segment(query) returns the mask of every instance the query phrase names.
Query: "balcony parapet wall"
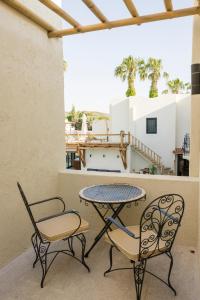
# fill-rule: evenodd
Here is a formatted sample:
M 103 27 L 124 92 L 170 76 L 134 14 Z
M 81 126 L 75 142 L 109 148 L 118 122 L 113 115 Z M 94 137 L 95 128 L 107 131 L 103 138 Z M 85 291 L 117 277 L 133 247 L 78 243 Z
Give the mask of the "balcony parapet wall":
M 118 173 L 113 174 L 111 173 L 86 172 L 80 171 L 68 170 L 59 173 L 59 193 L 66 201 L 68 207 L 77 209 L 81 214 L 85 218 L 90 222 L 90 226 L 92 230 L 98 230 L 102 225 L 93 208 L 90 204 L 86 206 L 83 202 L 81 204 L 78 196 L 79 192 L 83 187 L 97 184 L 114 183 L 127 183 L 142 187 L 146 190 L 148 200 L 139 202 L 136 207 L 133 203 L 130 208 L 126 208 L 122 213 L 122 219 L 125 220 L 127 225 L 139 224 L 140 217 L 144 209 L 150 201 L 162 194 L 173 193 L 178 193 L 184 197 L 186 204 L 186 209 L 181 228 L 179 231 L 176 242 L 178 244 L 192 247 L 196 247 L 198 242 L 198 208 L 199 178 L 186 177 L 168 176 L 134 174 Z

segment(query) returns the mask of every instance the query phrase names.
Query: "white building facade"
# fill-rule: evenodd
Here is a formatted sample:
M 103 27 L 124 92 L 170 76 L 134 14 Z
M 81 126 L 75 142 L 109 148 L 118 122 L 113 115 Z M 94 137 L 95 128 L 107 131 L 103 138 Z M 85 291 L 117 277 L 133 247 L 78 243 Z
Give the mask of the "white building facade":
M 111 127 L 111 132 L 115 133 L 121 130 L 128 131 L 134 136 L 160 156 L 162 160 L 163 165 L 173 170 L 175 167 L 175 156 L 173 152 L 176 148 L 180 148 L 182 147 L 185 135 L 190 133 L 190 117 L 191 95 L 174 95 L 170 94 L 168 95 L 163 95 L 156 98 L 132 97 L 128 99 L 116 101 L 110 105 Z M 132 169 L 137 170 L 148 166 L 147 162 L 136 153 L 132 153 L 131 158 Z M 156 129 L 152 133 L 148 131 L 148 126 L 151 126 L 152 121 L 153 122 L 152 126 L 156 127 L 151 129 Z
M 179 95 L 170 94 L 168 95 L 163 95 L 156 98 L 132 97 L 125 99 L 120 99 L 115 101 L 110 104 L 110 116 L 109 133 L 116 134 L 121 131 L 130 132 L 131 136 L 137 138 L 144 146 L 149 148 L 153 151 L 153 155 L 157 155 L 161 158 L 162 166 L 176 173 L 177 165 L 177 158 L 175 154 L 177 148 L 181 149 L 183 145 L 185 135 L 190 133 L 190 118 L 191 96 L 183 94 Z M 128 164 L 127 169 L 124 168 L 119 156 L 119 152 L 109 149 L 103 149 L 87 150 L 86 157 L 90 168 L 115 170 L 119 170 L 122 172 L 140 172 L 141 169 L 147 168 L 154 163 L 138 151 L 135 150 L 130 143 L 130 145 L 127 150 L 127 156 Z M 95 133 L 100 133 L 98 129 L 103 128 L 102 124 L 95 124 L 93 131 Z

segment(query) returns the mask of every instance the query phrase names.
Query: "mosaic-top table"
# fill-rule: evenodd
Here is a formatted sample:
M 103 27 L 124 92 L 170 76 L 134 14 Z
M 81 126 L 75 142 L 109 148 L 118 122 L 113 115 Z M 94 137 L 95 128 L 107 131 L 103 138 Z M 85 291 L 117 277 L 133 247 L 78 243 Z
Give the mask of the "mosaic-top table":
M 79 193 L 80 199 L 85 201 L 91 203 L 95 209 L 102 220 L 105 224 L 103 228 L 95 238 L 94 242 L 90 248 L 87 252 L 85 256 L 88 257 L 89 253 L 95 246 L 99 241 L 107 230 L 111 230 L 111 222 L 105 218 L 107 218 L 107 214 L 102 214 L 101 207 L 107 207 L 107 212 L 111 211 L 112 214 L 111 217 L 119 220 L 122 225 L 125 226 L 120 217 L 118 216 L 126 204 L 130 204 L 132 202 L 136 202 L 146 197 L 146 193 L 145 190 L 139 187 L 127 184 L 121 183 L 119 184 L 101 184 L 83 188 Z

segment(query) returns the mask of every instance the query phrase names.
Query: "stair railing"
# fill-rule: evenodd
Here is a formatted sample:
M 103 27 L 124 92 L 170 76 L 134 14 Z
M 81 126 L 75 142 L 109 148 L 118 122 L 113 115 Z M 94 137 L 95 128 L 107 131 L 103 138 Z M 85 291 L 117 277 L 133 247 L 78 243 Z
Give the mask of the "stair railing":
M 134 136 L 132 136 L 132 140 L 131 143 L 134 147 L 135 149 L 139 151 L 151 161 L 160 166 L 162 166 L 161 160 L 161 156 L 160 156 L 150 148 L 147 146 L 137 138 Z

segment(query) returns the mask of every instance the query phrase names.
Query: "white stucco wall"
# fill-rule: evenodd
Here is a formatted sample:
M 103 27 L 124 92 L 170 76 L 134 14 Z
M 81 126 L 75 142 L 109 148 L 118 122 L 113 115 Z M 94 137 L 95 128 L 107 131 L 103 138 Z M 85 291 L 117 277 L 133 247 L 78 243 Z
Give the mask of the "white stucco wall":
M 135 173 L 136 171 L 136 173 L 140 172 L 141 169 L 147 168 L 151 166 L 151 162 L 149 162 L 149 161 L 145 159 L 135 151 L 132 150 L 131 155 L 131 162 L 130 160 L 131 168 L 131 172 Z
M 82 165 L 82 170 L 87 170 L 88 168 L 104 170 L 103 169 L 114 171 L 119 170 L 123 173 L 127 173 L 130 172 L 131 168 L 130 161 L 130 150 L 128 147 L 127 154 L 127 159 L 128 165 L 127 169 L 125 169 L 120 155 L 119 150 L 110 148 L 97 148 L 93 149 L 87 149 L 86 152 L 86 165 L 85 169 Z
M 139 139 L 146 145 L 162 157 L 162 160 L 165 166 L 173 168 L 174 163 L 173 162 L 174 156 L 172 152 L 175 148 L 176 122 L 176 106 L 175 97 L 166 95 L 154 99 L 142 98 L 133 100 L 134 102 L 134 109 L 133 107 L 134 114 L 131 123 L 132 123 L 131 128 L 134 128 L 134 135 Z M 146 134 L 146 118 L 157 118 L 157 134 Z
M 123 101 L 119 100 L 117 100 L 110 104 L 110 108 L 111 124 L 111 133 L 118 133 L 122 130 L 126 132 L 126 134 L 129 130 L 129 99 L 123 99 Z
M 64 143 L 64 123 L 63 68 L 62 40 L 58 39 L 48 39 L 47 32 L 5 4 L 0 1 L 0 86 L 0 102 L 1 106 L 0 115 L 0 197 L 1 204 L 0 217 L 0 266 L 19 254 L 30 245 L 30 236 L 32 228 L 20 196 L 15 182 L 20 181 L 30 201 L 35 201 L 57 194 L 57 175 L 59 170 L 65 168 Z M 37 0 L 23 1 L 26 5 L 30 5 L 43 15 L 41 17 L 51 20 L 53 24 L 61 24 L 53 13 L 49 15 L 48 10 L 41 6 Z
M 108 120 L 94 120 L 92 124 L 92 131 L 93 133 L 100 134 L 109 133 L 110 129 L 110 121 Z
M 190 134 L 191 128 L 191 95 L 184 95 L 186 96 L 180 95 L 179 98 L 177 96 L 176 113 L 176 147 L 182 147 L 184 139 L 185 134 L 188 133 Z

